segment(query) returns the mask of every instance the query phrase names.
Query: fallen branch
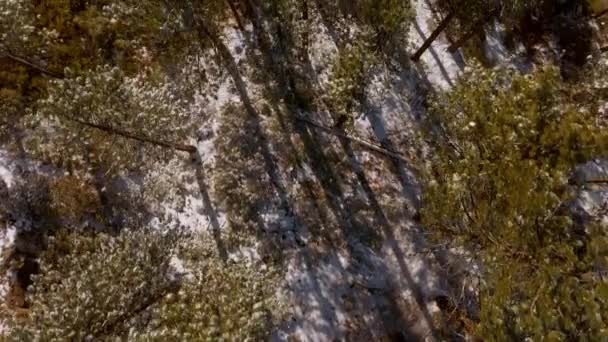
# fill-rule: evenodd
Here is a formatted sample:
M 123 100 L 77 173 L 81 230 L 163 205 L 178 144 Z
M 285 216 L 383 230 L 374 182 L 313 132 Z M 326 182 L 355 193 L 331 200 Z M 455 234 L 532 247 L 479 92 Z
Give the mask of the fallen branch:
M 93 128 L 110 134 L 137 141 L 142 143 L 146 143 L 150 144 L 183 152 L 192 153 L 197 151 L 196 147 L 191 145 L 186 145 L 157 140 L 151 138 L 139 136 L 129 132 L 125 131 L 112 127 L 100 124 L 96 124 L 84 121 L 75 118 L 69 117 L 65 117 L 69 120 L 87 127 Z
M 396 152 L 388 150 L 372 142 L 368 141 L 355 137 L 350 136 L 339 132 L 334 129 L 321 125 L 309 119 L 302 117 L 297 116 L 296 120 L 335 136 L 347 139 L 365 148 L 405 163 L 410 163 L 410 161 L 404 156 Z
M 17 63 L 38 71 L 41 73 L 54 78 L 63 78 L 63 75 L 57 74 L 52 72 L 47 69 L 27 60 L 25 58 L 14 55 L 7 51 L 3 51 L 0 55 L 0 57 L 4 57 L 9 59 Z

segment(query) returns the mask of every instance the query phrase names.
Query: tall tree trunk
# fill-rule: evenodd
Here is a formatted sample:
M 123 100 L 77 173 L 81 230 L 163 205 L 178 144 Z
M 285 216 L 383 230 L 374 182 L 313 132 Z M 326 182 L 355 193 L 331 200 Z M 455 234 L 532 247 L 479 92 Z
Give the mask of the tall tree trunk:
M 151 144 L 160 147 L 171 149 L 178 151 L 191 153 L 196 152 L 196 147 L 190 145 L 186 145 L 169 142 L 146 137 L 139 136 L 135 134 L 116 128 L 101 124 L 97 124 L 70 117 L 64 117 L 68 120 L 90 128 L 100 130 L 111 135 L 119 136 L 128 139 L 137 141 L 142 143 Z
M 415 62 L 419 60 L 422 54 L 426 51 L 442 32 L 446 29 L 448 25 L 454 17 L 454 12 L 450 12 L 440 23 L 437 27 L 425 41 L 419 49 L 410 59 Z
M 239 28 L 241 32 L 245 33 L 245 29 L 241 19 L 241 17 L 236 7 L 233 2 L 233 0 L 226 0 L 231 10 Z

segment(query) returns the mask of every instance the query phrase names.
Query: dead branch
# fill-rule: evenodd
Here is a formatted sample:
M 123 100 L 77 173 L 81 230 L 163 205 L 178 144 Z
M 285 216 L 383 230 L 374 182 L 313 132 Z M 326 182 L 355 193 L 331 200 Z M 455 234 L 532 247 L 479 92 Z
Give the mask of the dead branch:
M 404 156 L 396 152 L 388 150 L 382 147 L 375 143 L 341 133 L 333 129 L 319 124 L 309 119 L 302 117 L 297 116 L 296 120 L 335 136 L 346 139 L 359 145 L 367 149 L 399 161 L 410 164 L 412 163 Z
M 100 130 L 109 134 L 114 135 L 144 143 L 155 145 L 160 147 L 167 148 L 183 152 L 192 153 L 197 151 L 196 147 L 191 145 L 186 145 L 163 141 L 141 136 L 116 128 L 101 124 L 97 124 L 88 122 L 74 118 L 70 117 L 65 118 L 69 120 L 84 126 Z
M 41 73 L 54 78 L 63 78 L 63 75 L 52 72 L 47 69 L 32 62 L 23 57 L 18 56 L 13 54 L 5 50 L 0 52 L 0 57 L 4 57 L 9 59 L 17 63 L 27 67 L 35 70 Z

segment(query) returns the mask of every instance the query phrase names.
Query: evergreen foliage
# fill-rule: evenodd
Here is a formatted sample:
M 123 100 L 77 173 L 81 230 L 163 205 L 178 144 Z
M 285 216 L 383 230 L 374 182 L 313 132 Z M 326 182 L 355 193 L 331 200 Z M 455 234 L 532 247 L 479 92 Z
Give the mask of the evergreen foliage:
M 608 151 L 608 136 L 605 129 L 596 123 L 599 98 L 590 98 L 584 103 L 576 103 L 563 95 L 569 91 L 554 68 L 546 67 L 526 76 L 505 69 L 493 70 L 474 69 L 466 74 L 455 89 L 439 98 L 433 109 L 436 119 L 436 147 L 427 179 L 423 222 L 436 237 L 451 240 L 474 250 L 484 265 L 479 332 L 493 340 L 540 338 L 548 335 L 555 340 L 596 340 L 606 337 L 608 321 L 604 315 L 608 310 L 607 284 L 602 277 L 608 265 L 608 236 L 605 229 L 593 223 L 582 226 L 570 218 L 567 206 L 575 191 L 567 185 L 573 167 Z
M 40 258 L 40 274 L 34 276 L 34 282 L 28 290 L 29 316 L 9 318 L 9 340 L 52 341 L 69 339 L 80 340 L 126 338 L 130 340 L 216 340 L 222 338 L 230 340 L 258 340 L 267 336 L 274 317 L 281 315 L 271 284 L 277 281 L 272 270 L 255 270 L 245 260 L 224 264 L 219 260 L 209 236 L 193 237 L 190 242 L 181 242 L 175 230 L 162 233 L 150 231 L 125 229 L 117 236 L 102 234 L 94 235 L 63 231 L 51 238 L 48 248 Z M 175 269 L 173 262 L 179 253 L 187 270 Z
M 339 53 L 332 66 L 330 79 L 325 100 L 328 105 L 334 119 L 337 123 L 341 123 L 345 127 L 351 127 L 357 114 L 363 109 L 364 103 L 363 103 L 365 88 L 367 84 L 368 73 L 375 60 L 375 56 L 371 52 L 370 47 L 363 42 L 357 42 L 355 45 L 349 46 Z
M 319 291 L 317 304 L 363 307 L 375 301 L 406 302 L 409 298 L 398 298 L 404 282 L 387 279 L 377 288 L 362 275 L 398 265 L 407 274 L 405 261 L 386 259 L 387 251 L 402 259 L 395 241 L 417 234 L 400 197 L 410 185 L 403 163 L 415 154 L 406 146 L 410 136 L 394 138 L 400 108 L 429 109 L 427 143 L 415 150 L 430 157 L 410 169 L 423 170 L 424 198 L 420 222 L 438 246 L 451 243 L 472 254 L 484 268 L 479 282 L 476 333 L 490 340 L 608 341 L 608 231 L 604 221 L 574 219 L 569 207 L 584 185 L 571 181 L 573 168 L 608 152 L 608 63 L 576 72 L 578 83 L 566 83 L 554 66 L 539 66 L 527 75 L 508 69 L 467 68 L 455 87 L 430 99 L 430 108 L 420 108 L 418 100 L 427 104 L 424 68 L 405 63 L 414 2 L 395 0 L 226 0 L 220 1 L 0 0 L 0 153 L 10 149 L 11 165 L 0 169 L 16 177 L 9 186 L 0 179 L 0 228 L 11 232 L 14 245 L 2 250 L 2 275 L 7 275 L 9 304 L 0 303 L 0 339 L 12 341 L 113 340 L 157 341 L 202 340 L 256 341 L 269 339 L 276 325 L 285 318 L 282 271 L 260 262 L 292 255 L 303 258 L 288 267 L 306 267 L 308 278 L 294 291 Z M 446 28 L 457 34 L 456 48 L 496 18 L 514 35 L 526 19 L 550 7 L 540 26 L 553 26 L 556 44 L 579 59 L 596 60 L 580 47 L 591 41 L 585 14 L 569 16 L 581 1 L 444 0 L 437 3 L 446 16 L 412 59 L 416 60 Z M 391 94 L 365 132 L 353 124 L 366 110 L 368 82 L 376 71 L 385 82 L 374 95 Z M 445 302 L 443 328 L 469 331 L 471 325 L 463 306 Z M 345 282 L 342 304 L 321 298 L 333 281 L 333 269 L 354 276 Z M 364 330 L 368 317 L 334 317 L 340 328 Z M 214 233 L 183 233 L 182 224 L 197 231 L 196 224 L 210 224 Z M 365 288 L 362 296 L 349 296 L 347 283 Z M 386 326 L 394 325 L 392 308 L 379 317 Z M 329 44 L 313 42 L 318 31 L 333 38 Z M 384 172 L 397 172 L 402 184 L 392 184 Z M 240 256 L 243 248 L 252 248 L 255 261 Z M 321 258 L 326 267 L 319 274 L 310 271 Z M 196 148 L 193 141 L 195 128 L 202 130 Z M 333 127 L 321 116 L 328 111 L 332 115 Z M 385 165 L 376 158 L 392 158 Z
M 40 100 L 31 114 L 25 117 L 26 127 L 32 130 L 27 146 L 30 153 L 59 166 L 74 170 L 80 170 L 95 167 L 115 172 L 140 166 L 148 160 L 176 154 L 172 145 L 181 145 L 185 141 L 190 130 L 190 113 L 187 98 L 177 98 L 169 82 L 160 75 L 153 72 L 132 77 L 126 76 L 122 70 L 116 67 L 100 67 L 81 76 L 68 74 L 68 78 L 53 80 L 48 88 L 48 96 Z M 163 142 L 169 146 L 162 146 Z

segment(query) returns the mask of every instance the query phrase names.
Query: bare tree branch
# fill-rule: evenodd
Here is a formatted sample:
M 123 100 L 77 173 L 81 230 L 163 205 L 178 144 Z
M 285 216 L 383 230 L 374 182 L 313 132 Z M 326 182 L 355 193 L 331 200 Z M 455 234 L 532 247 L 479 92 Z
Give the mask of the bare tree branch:
M 47 69 L 32 62 L 23 57 L 18 56 L 13 54 L 6 49 L 3 49 L 3 51 L 0 51 L 0 58 L 7 58 L 17 63 L 27 67 L 35 70 L 41 73 L 54 78 L 63 78 L 63 75 L 52 72 Z

